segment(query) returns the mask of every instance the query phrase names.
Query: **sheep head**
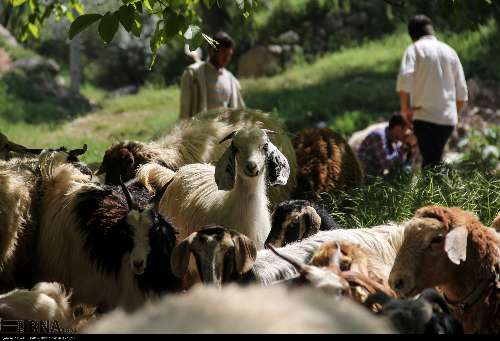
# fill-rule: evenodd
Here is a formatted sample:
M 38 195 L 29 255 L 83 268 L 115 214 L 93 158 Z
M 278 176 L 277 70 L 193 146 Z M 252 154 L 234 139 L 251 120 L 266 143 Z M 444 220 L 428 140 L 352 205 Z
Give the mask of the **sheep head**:
M 270 244 L 276 247 L 281 247 L 287 244 L 298 241 L 315 234 L 320 231 L 321 222 L 321 218 L 316 211 L 310 202 L 305 200 L 291 200 L 279 204 L 272 213 L 272 227 L 265 244 Z
M 182 279 L 187 270 L 191 252 L 195 257 L 200 277 L 204 283 L 212 283 L 219 287 L 225 282 L 238 277 L 251 270 L 255 261 L 257 253 L 256 248 L 252 240 L 237 231 L 226 229 L 219 226 L 205 228 L 192 234 L 176 246 L 172 252 L 171 265 L 173 274 Z
M 467 252 L 468 226 L 480 224 L 479 220 L 472 214 L 457 208 L 448 208 L 437 206 L 429 206 L 417 210 L 414 218 L 408 222 L 405 228 L 404 241 L 397 255 L 389 280 L 391 287 L 403 296 L 411 296 L 428 287 L 433 287 L 446 284 L 453 279 L 460 267 L 461 263 L 466 262 Z
M 296 260 L 289 256 L 281 253 L 269 243 L 267 247 L 279 257 L 293 265 L 300 274 L 299 283 L 306 283 L 327 293 L 337 296 L 348 294 L 350 294 L 350 288 L 349 284 L 340 274 L 340 259 L 341 255 L 340 250 L 340 245 L 337 249 L 337 251 L 333 256 L 328 266 L 322 267 L 312 265 L 308 265 Z
M 76 168 L 83 174 L 90 175 L 88 176 L 92 177 L 92 172 L 88 166 L 84 163 L 80 162 L 78 156 L 83 155 L 87 150 L 87 145 L 84 143 L 83 148 L 79 149 L 68 150 L 64 147 L 56 148 L 51 148 L 42 150 L 38 158 L 40 167 L 41 174 L 44 179 L 48 179 L 52 177 L 52 173 L 54 169 L 61 165 L 66 164 L 72 164 Z
M 233 132 L 220 141 L 221 143 L 227 140 L 231 140 L 231 144 L 216 164 L 215 179 L 217 185 L 220 190 L 231 190 L 235 184 L 236 174 L 241 179 L 248 181 L 259 178 L 265 172 L 267 181 L 270 186 L 283 185 L 287 183 L 290 172 L 290 170 L 287 158 L 270 142 L 268 134 L 275 133 L 271 131 L 254 127 Z

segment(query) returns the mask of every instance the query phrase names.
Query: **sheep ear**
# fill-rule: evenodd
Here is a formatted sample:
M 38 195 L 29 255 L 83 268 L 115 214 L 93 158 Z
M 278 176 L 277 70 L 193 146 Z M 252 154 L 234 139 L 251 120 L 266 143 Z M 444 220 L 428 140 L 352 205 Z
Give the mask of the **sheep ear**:
M 447 254 L 449 259 L 455 264 L 459 265 L 461 261 L 465 261 L 466 259 L 467 242 L 468 232 L 466 228 L 462 226 L 456 227 L 446 234 L 445 241 L 445 250 Z
M 222 156 L 218 161 L 216 165 L 215 172 L 215 181 L 217 185 L 219 190 L 230 190 L 233 188 L 235 180 L 235 155 L 234 150 L 231 145 L 230 147 L 226 149 L 226 150 Z
M 257 251 L 254 243 L 251 239 L 244 235 L 239 233 L 238 234 L 232 233 L 232 239 L 234 243 L 235 247 L 234 254 L 235 252 L 235 267 L 238 274 L 243 274 L 251 270 L 256 259 Z
M 197 233 L 193 233 L 188 237 L 181 242 L 176 246 L 174 248 L 171 255 L 171 266 L 172 272 L 176 277 L 181 278 L 183 277 L 187 270 L 189 262 L 191 250 L 191 246 L 194 239 Z
M 270 142 L 268 142 L 267 163 L 267 181 L 270 186 L 282 185 L 286 185 L 288 178 L 290 174 L 290 169 L 288 161 L 286 157 L 279 151 L 277 147 Z

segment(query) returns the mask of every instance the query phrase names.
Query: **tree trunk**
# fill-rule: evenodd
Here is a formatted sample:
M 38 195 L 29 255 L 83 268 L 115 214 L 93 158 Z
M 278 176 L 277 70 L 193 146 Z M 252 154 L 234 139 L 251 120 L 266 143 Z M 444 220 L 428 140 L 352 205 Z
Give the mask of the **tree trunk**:
M 81 45 L 81 40 L 79 35 L 76 35 L 70 42 L 70 54 L 69 58 L 70 70 L 70 89 L 72 93 L 76 95 L 80 93 L 81 73 L 81 63 L 80 59 Z

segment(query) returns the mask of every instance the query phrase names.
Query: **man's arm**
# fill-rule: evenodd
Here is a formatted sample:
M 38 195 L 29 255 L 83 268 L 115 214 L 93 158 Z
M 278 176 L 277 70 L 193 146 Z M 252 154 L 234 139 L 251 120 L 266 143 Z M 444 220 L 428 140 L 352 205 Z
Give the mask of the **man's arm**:
M 411 124 L 413 116 L 413 112 L 410 107 L 409 102 L 409 98 L 410 94 L 409 93 L 404 91 L 400 91 L 399 93 L 400 99 L 400 108 L 401 114 L 406 120 L 409 124 Z
M 457 113 L 461 113 L 461 111 L 462 111 L 464 107 L 466 102 L 465 101 L 457 100 L 456 103 L 457 109 Z

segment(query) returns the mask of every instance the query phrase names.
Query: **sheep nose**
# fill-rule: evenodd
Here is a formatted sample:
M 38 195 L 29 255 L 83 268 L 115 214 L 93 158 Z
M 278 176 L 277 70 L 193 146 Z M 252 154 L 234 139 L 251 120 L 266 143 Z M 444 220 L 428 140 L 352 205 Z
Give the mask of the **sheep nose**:
M 144 263 L 144 261 L 142 260 L 134 260 L 133 263 L 134 268 L 139 269 L 141 269 L 143 267 Z
M 256 174 L 257 172 L 257 164 L 254 162 L 247 162 L 246 167 L 247 172 L 250 174 Z

